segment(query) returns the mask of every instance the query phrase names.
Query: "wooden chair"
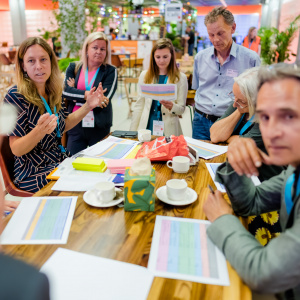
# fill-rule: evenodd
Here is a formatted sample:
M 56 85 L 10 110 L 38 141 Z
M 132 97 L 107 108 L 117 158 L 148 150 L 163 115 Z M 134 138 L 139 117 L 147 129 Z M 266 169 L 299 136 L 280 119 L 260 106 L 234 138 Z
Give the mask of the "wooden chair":
M 11 65 L 11 61 L 9 59 L 4 53 L 0 53 L 0 63 L 3 65 Z
M 9 145 L 9 137 L 5 136 L 3 139 L 0 151 L 0 166 L 6 191 L 8 193 L 14 196 L 23 197 L 29 197 L 33 195 L 33 193 L 29 192 L 19 189 L 15 186 L 13 182 L 14 180 L 14 176 L 13 172 L 14 168 L 14 157 Z
M 137 91 L 130 91 L 133 89 L 130 89 L 129 84 L 133 83 L 136 84 L 137 84 L 139 79 L 137 78 L 125 78 L 124 80 L 126 96 L 128 101 L 129 108 L 129 112 L 128 117 L 130 117 L 133 111 L 132 108 L 132 103 L 137 101 L 138 95 Z
M 111 61 L 112 65 L 113 65 L 117 68 L 118 72 L 118 80 L 123 80 L 123 79 L 126 74 L 126 68 L 122 62 L 119 56 L 120 55 L 111 55 Z

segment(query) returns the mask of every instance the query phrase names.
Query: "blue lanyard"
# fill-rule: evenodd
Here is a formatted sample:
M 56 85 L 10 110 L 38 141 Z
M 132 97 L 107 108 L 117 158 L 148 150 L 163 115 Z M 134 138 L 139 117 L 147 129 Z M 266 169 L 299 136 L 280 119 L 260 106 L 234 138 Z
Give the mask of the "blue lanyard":
M 57 118 L 57 122 L 56 135 L 59 140 L 61 139 L 61 136 L 59 128 L 59 120 L 58 113 L 56 111 L 56 107 L 54 107 L 54 113 Z M 47 112 L 48 112 L 51 117 L 52 113 L 52 112 L 49 105 L 48 104 L 45 98 L 40 95 L 41 98 L 43 102 Z M 65 153 L 66 151 L 62 145 L 61 144 L 61 143 L 58 145 L 62 153 Z
M 245 115 L 244 113 L 242 116 L 235 127 L 233 131 L 233 132 L 238 128 L 242 121 Z
M 292 209 L 293 205 L 292 195 L 292 191 L 295 180 L 295 173 L 293 173 L 288 179 L 286 182 L 285 189 L 285 198 L 286 208 L 288 215 L 289 215 Z M 299 176 L 296 189 L 295 198 L 296 198 L 299 196 L 300 192 L 300 176 Z
M 162 111 L 158 110 L 157 115 L 157 119 L 160 120 L 161 112 Z M 162 84 L 166 84 L 168 80 L 168 76 L 166 76 L 164 80 L 164 83 Z M 159 101 L 157 106 L 158 108 L 161 107 L 161 103 L 160 105 Z
M 100 67 L 99 67 L 91 80 L 89 84 L 88 81 L 88 68 L 86 68 L 85 77 L 85 86 L 87 91 L 90 91 L 98 74 Z
M 253 115 L 250 120 L 247 121 L 247 122 L 242 128 L 239 133 L 239 135 L 242 135 L 252 124 L 252 120 L 254 119 L 254 115 Z

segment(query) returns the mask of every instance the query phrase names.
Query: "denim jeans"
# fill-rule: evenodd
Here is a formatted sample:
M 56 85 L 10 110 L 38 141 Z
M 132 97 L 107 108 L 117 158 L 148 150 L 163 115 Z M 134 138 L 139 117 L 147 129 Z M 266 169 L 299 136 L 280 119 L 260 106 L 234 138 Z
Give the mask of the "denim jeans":
M 193 56 L 194 46 L 194 44 L 189 44 L 188 47 L 188 52 L 189 56 Z
M 213 124 L 214 122 L 211 121 L 206 118 L 197 112 L 195 111 L 192 127 L 193 132 L 192 137 L 195 139 L 206 140 L 210 140 L 210 128 Z

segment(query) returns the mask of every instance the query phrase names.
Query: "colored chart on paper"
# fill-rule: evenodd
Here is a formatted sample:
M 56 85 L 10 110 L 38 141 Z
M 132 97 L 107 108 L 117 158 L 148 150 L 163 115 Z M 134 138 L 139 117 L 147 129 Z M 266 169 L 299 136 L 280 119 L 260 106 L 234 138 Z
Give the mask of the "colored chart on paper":
M 177 88 L 176 84 L 142 84 L 140 85 L 141 93 L 143 96 L 148 97 L 154 100 L 175 100 L 177 97 Z
M 221 146 L 198 140 L 188 137 L 184 136 L 186 137 L 184 137 L 188 145 L 193 148 L 197 151 L 199 157 L 201 157 L 205 159 L 209 159 L 217 156 L 227 152 L 228 148 L 227 146 Z
M 1 238 L 1 243 L 6 245 L 21 244 L 66 244 L 70 230 L 77 200 L 77 196 L 69 196 L 67 197 L 31 197 L 23 198 L 14 214 L 3 231 Z
M 211 222 L 206 221 L 168 217 L 158 216 L 157 215 L 148 268 L 152 270 L 156 276 L 178 279 L 188 280 L 198 282 L 225 285 L 229 284 L 226 261 L 223 255 L 207 236 L 206 231 Z
M 24 240 L 36 240 L 61 239 L 69 212 L 72 200 L 72 198 L 66 198 L 46 199 L 46 198 L 40 200 L 35 212 L 30 223 L 27 228 L 24 234 Z
M 130 152 L 130 150 L 134 149 L 135 146 L 134 145 L 118 143 L 116 143 L 112 145 L 107 149 L 101 153 L 100 153 L 96 156 L 101 157 L 103 157 L 111 159 L 119 159 L 123 158 L 126 154 Z
M 198 153 L 199 157 L 208 158 L 209 158 L 213 155 L 215 155 L 220 154 L 217 151 L 211 150 L 194 144 L 188 143 L 188 145 L 193 147 Z

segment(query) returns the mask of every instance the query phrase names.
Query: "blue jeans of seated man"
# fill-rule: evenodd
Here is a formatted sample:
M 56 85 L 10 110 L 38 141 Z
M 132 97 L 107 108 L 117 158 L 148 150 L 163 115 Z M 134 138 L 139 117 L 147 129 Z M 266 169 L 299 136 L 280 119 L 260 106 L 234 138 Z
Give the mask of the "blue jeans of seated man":
M 189 56 L 193 56 L 194 44 L 189 44 L 188 47 L 188 52 Z
M 192 131 L 193 129 L 192 137 L 195 139 L 206 140 L 210 140 L 210 128 L 214 123 L 195 111 L 194 117 L 192 125 Z

